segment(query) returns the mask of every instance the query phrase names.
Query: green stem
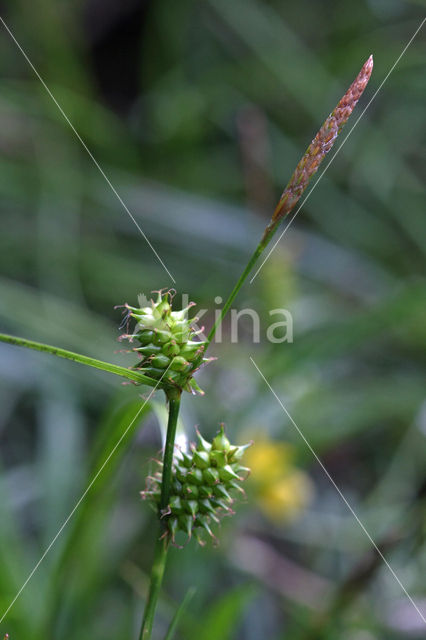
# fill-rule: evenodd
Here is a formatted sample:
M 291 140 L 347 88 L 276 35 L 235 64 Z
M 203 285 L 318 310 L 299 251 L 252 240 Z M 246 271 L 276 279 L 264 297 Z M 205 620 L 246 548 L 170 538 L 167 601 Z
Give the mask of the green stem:
M 234 300 L 248 276 L 252 270 L 258 259 L 274 235 L 278 227 L 278 223 L 268 225 L 262 238 L 248 262 L 244 270 L 225 303 L 220 315 L 211 330 L 207 338 L 206 345 L 204 352 L 205 353 L 217 330 L 222 323 L 224 318 L 228 312 Z
M 157 539 L 154 555 L 154 559 L 151 571 L 151 577 L 149 595 L 145 610 L 142 624 L 140 632 L 139 640 L 149 640 L 151 636 L 155 613 L 156 606 L 161 587 L 166 563 L 168 548 L 168 539 L 166 537 Z
M 109 372 L 142 384 L 146 384 L 150 386 L 155 386 L 156 381 L 136 371 L 89 357 L 56 347 L 18 337 L 0 333 L 0 341 L 11 344 L 24 347 L 43 352 L 49 353 L 56 356 L 64 358 L 102 370 Z
M 161 587 L 166 562 L 169 543 L 168 536 L 161 535 L 156 544 L 155 551 L 154 560 L 151 571 L 149 594 L 143 617 L 139 639 L 141 640 L 149 640 L 151 636 L 157 602 Z M 169 410 L 166 440 L 163 458 L 163 467 L 161 491 L 160 506 L 159 512 L 160 516 L 167 508 L 169 501 L 172 479 L 172 469 L 174 449 L 178 417 L 179 416 L 181 392 L 179 389 L 168 390 Z M 164 527 L 161 527 L 161 534 L 165 533 Z
M 169 402 L 169 410 L 166 440 L 163 459 L 163 467 L 160 504 L 160 512 L 167 508 L 169 501 L 172 477 L 172 467 L 177 424 L 180 407 L 181 390 L 175 389 L 168 394 Z
M 293 210 L 325 156 L 330 150 L 335 140 L 348 119 L 368 83 L 373 67 L 373 60 L 371 55 L 363 66 L 360 72 L 344 96 L 322 126 L 297 165 L 276 206 L 271 219 L 265 230 L 260 242 L 228 299 L 218 319 L 215 323 L 208 337 L 204 351 L 205 352 L 237 294 L 257 260 L 272 238 L 281 222 Z

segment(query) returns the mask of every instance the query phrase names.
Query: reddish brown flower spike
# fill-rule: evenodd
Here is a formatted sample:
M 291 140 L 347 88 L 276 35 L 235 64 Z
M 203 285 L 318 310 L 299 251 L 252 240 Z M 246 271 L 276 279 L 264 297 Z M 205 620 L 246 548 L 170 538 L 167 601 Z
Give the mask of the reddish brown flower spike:
M 367 85 L 373 69 L 373 58 L 371 55 L 363 66 L 356 78 L 327 119 L 311 143 L 297 166 L 278 203 L 270 223 L 265 232 L 265 236 L 275 227 L 277 223 L 291 211 L 308 185 L 310 179 L 316 172 L 321 162 L 332 147 L 338 135 L 348 119 Z

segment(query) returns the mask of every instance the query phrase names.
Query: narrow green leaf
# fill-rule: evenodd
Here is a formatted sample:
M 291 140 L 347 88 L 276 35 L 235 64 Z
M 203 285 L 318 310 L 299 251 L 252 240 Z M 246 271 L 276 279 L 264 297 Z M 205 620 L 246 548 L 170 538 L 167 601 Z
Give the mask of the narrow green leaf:
M 62 536 L 66 538 L 63 543 L 60 553 L 51 569 L 49 576 L 49 588 L 44 605 L 45 629 L 51 628 L 56 618 L 67 582 L 75 568 L 75 557 L 84 558 L 94 554 L 93 543 L 101 533 L 103 528 L 107 528 L 111 512 L 111 497 L 106 490 L 124 457 L 128 448 L 122 444 L 109 461 L 82 503 L 69 524 L 64 530 Z M 109 455 L 123 433 L 127 429 L 126 439 L 128 443 L 137 431 L 143 428 L 143 421 L 151 410 L 150 403 L 145 403 L 139 413 L 140 403 L 133 400 L 118 407 L 111 406 L 105 411 L 105 415 L 98 428 L 98 436 L 94 446 L 90 472 L 87 477 L 87 485 Z M 80 612 L 86 603 L 84 599 L 78 603 L 71 601 Z M 101 554 L 101 544 L 96 546 L 96 554 Z M 93 572 L 94 560 L 90 568 Z M 94 575 L 88 571 L 92 580 Z M 86 602 L 90 607 L 90 598 Z M 134 421 L 136 413 L 139 417 Z M 79 597 L 80 591 L 74 596 Z M 83 586 L 80 592 L 84 592 Z
M 177 629 L 182 616 L 189 603 L 195 594 L 197 588 L 193 587 L 190 587 L 187 592 L 183 600 L 177 609 L 174 615 L 164 640 L 172 640 L 173 637 Z
M 0 341 L 15 345 L 33 349 L 39 351 L 49 353 L 56 356 L 64 358 L 118 375 L 142 384 L 154 386 L 158 383 L 149 377 L 130 369 L 109 363 L 76 353 L 57 347 L 52 346 L 18 337 L 0 333 Z

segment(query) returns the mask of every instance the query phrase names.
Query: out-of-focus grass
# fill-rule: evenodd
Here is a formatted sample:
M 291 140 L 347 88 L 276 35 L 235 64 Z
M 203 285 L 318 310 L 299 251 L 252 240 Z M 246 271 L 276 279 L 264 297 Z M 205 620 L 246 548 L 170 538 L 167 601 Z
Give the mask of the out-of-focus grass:
M 424 516 L 425 229 L 423 199 L 424 119 L 424 39 L 418 36 L 255 281 L 244 288 L 237 305 L 260 311 L 261 344 L 251 345 L 249 320 L 233 345 L 225 322 L 223 344 L 211 347 L 220 360 L 199 374 L 206 398 L 184 400 L 183 419 L 189 434 L 197 423 L 209 436 L 224 419 L 236 442 L 249 431 L 261 430 L 279 442 L 293 442 L 296 463 L 316 485 L 315 500 L 297 522 L 277 524 L 262 517 L 253 492 L 221 531 L 220 549 L 187 547 L 171 554 L 157 631 L 162 638 L 184 592 L 195 583 L 198 592 L 180 621 L 180 637 L 285 638 L 421 638 L 424 625 L 385 566 L 378 563 L 336 610 L 331 599 L 369 559 L 370 544 L 247 359 L 252 355 L 375 539 L 385 545 L 386 554 L 405 586 L 424 609 L 425 544 L 421 533 Z M 116 114 L 103 99 L 89 54 L 111 32 L 119 35 L 107 45 L 118 52 L 134 36 L 123 28 L 125 9 L 87 3 L 70 6 L 45 0 L 41 4 L 6 3 L 5 19 L 175 277 L 176 287 L 209 311 L 205 324 L 212 323 L 215 296 L 225 297 L 258 238 L 273 202 L 309 141 L 368 54 L 375 54 L 375 71 L 368 91 L 371 96 L 422 19 L 420 5 L 401 1 L 353 3 L 227 1 L 146 3 L 138 54 L 124 59 L 139 78 L 139 88 L 126 108 Z M 128 355 L 115 352 L 120 315 L 112 306 L 172 283 L 3 29 L 1 33 L 0 136 L 0 315 L 1 329 L 126 365 Z M 5 610 L 135 412 L 139 391 L 101 373 L 3 345 L 0 349 L 1 450 L 0 519 L 0 608 Z M 150 461 L 161 445 L 154 416 L 148 412 L 126 439 L 3 622 L 0 633 L 9 632 L 12 640 L 131 638 L 136 635 L 152 552 L 154 516 L 138 499 Z M 264 339 L 271 309 L 286 307 L 294 317 L 294 344 L 272 345 Z M 88 7 L 97 20 L 83 28 Z M 125 93 L 126 65 L 121 83 L 112 90 Z

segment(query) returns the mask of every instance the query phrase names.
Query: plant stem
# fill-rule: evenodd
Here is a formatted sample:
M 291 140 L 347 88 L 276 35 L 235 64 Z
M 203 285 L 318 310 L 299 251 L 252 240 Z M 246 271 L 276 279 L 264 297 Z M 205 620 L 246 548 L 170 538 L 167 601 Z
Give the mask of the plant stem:
M 258 259 L 274 235 L 278 227 L 278 223 L 267 227 L 262 238 L 248 262 L 245 268 L 225 303 L 220 315 L 208 335 L 204 352 L 205 353 L 215 334 L 229 310 L 234 300 L 248 276 L 252 270 Z
M 166 440 L 163 458 L 163 466 L 160 505 L 159 513 L 161 518 L 162 513 L 166 510 L 169 502 L 172 478 L 172 469 L 175 439 L 180 406 L 181 391 L 177 389 L 172 389 L 167 392 L 167 396 L 169 401 L 169 411 Z M 164 573 L 166 562 L 169 543 L 168 536 L 161 535 L 157 541 L 155 549 L 154 559 L 151 571 L 149 594 L 145 609 L 139 638 L 142 640 L 149 640 L 151 636 L 156 607 Z M 161 533 L 165 533 L 164 528 L 161 526 Z
M 139 640 L 149 640 L 151 636 L 155 613 L 156 606 L 163 578 L 167 556 L 168 547 L 169 543 L 167 537 L 157 539 L 154 555 L 154 559 L 151 571 L 150 587 L 149 591 L 148 600 L 145 608 L 143 620 L 140 632 Z
M 18 346 L 20 346 L 43 352 L 49 353 L 56 356 L 64 358 L 102 370 L 109 372 L 142 384 L 146 384 L 150 386 L 155 386 L 156 381 L 136 371 L 89 357 L 56 347 L 18 337 L 0 333 L 0 341 Z
M 177 424 L 180 407 L 181 390 L 174 389 L 168 393 L 169 405 L 169 410 L 166 440 L 163 458 L 163 467 L 160 504 L 160 512 L 168 507 L 172 476 L 172 467 L 175 441 Z
M 220 316 L 214 325 L 208 336 L 204 351 L 205 352 L 232 303 L 255 263 L 274 235 L 282 219 L 288 215 L 296 205 L 325 156 L 330 150 L 366 87 L 373 69 L 373 58 L 370 56 L 353 82 L 336 107 L 324 123 L 302 157 L 293 173 L 276 206 L 270 222 L 267 226 L 260 242 L 225 304 Z

